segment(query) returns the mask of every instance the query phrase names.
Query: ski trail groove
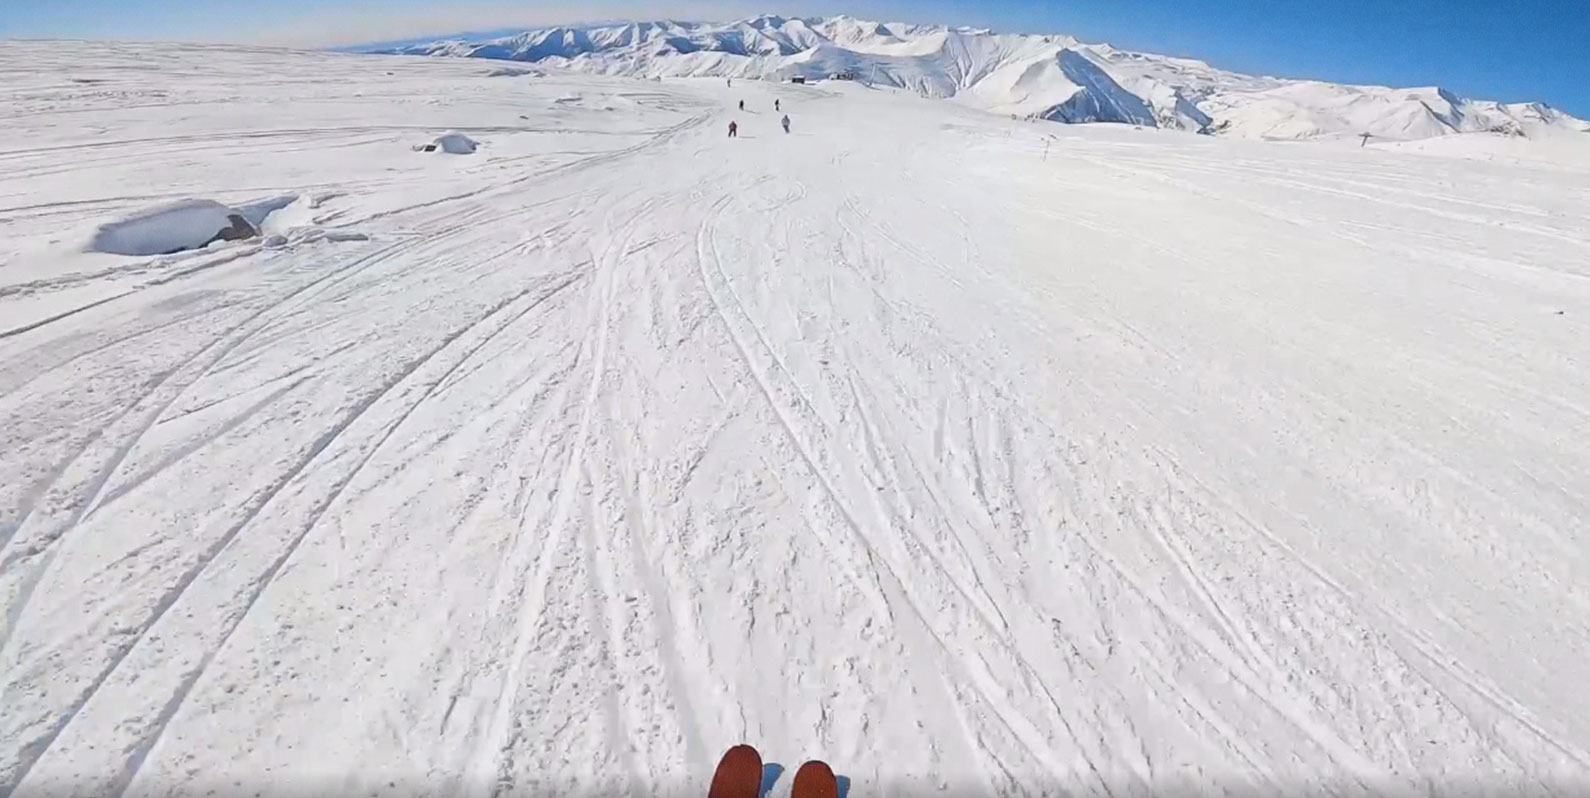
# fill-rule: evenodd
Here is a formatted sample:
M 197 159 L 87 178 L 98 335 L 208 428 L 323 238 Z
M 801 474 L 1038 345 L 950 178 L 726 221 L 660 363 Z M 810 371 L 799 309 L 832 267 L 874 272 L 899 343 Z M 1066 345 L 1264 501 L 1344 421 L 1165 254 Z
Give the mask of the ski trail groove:
M 111 661 L 42 739 L 33 743 L 34 754 L 25 760 L 15 784 L 22 785 L 31 767 L 126 659 L 127 654 L 137 647 L 204 571 L 261 512 L 345 430 L 382 397 L 468 329 L 478 324 L 478 319 L 445 338 L 441 344 L 404 368 L 395 379 L 352 408 L 348 414 L 312 444 L 298 463 L 270 485 L 244 516 L 201 553 L 198 559 L 155 604 L 130 640 L 120 646 Z M 334 488 L 330 497 L 311 516 L 310 522 L 289 543 L 287 550 L 271 564 L 247 595 L 244 607 L 222 634 L 220 645 L 224 643 L 318 518 L 348 483 L 344 480 Z M 133 751 L 131 760 L 140 763 L 215 653 L 213 649 L 207 652 L 199 666 L 183 678 L 167 709 L 159 714 L 154 734 Z M 137 773 L 134 765 L 119 778 L 115 788 L 118 795 Z M 248 337 L 244 335 L 235 339 L 210 361 L 212 365 Z M 359 463 L 360 468 L 373 455 L 378 443 Z M 488 318 L 507 303 L 487 313 Z
M 67 522 L 52 534 L 47 533 L 35 548 L 46 554 L 46 561 L 35 565 L 8 611 L 6 627 L 0 638 L 0 655 L 4 652 L 37 586 L 51 563 L 60 540 L 78 526 L 94 506 L 108 481 L 144 435 L 187 388 L 210 372 L 213 367 L 270 322 L 270 315 L 311 290 L 352 270 L 368 266 L 394 247 L 386 247 L 370 253 L 278 297 L 265 297 L 263 306 L 221 333 L 211 342 L 158 376 L 154 385 L 111 422 L 94 433 L 76 454 L 54 473 L 53 484 L 41 494 L 46 496 L 74 465 L 102 438 L 105 431 L 130 415 L 148 399 L 167 387 L 178 373 L 195 365 L 215 348 L 191 378 L 177 386 L 165 400 L 139 424 L 130 438 L 117 446 L 107 463 L 99 467 L 86 485 L 87 497 L 77 504 Z M 0 561 L 0 573 L 13 566 L 18 560 L 38 555 L 39 551 L 21 553 L 10 551 Z M 47 736 L 51 742 L 81 707 L 83 702 L 78 702 Z M 16 781 L 19 785 L 32 765 L 31 758 L 20 765 Z M 19 522 L 5 546 L 10 549 L 24 526 Z M 112 660 L 112 670 L 123 655 L 115 655 Z M 102 681 L 95 680 L 90 695 Z
M 603 285 L 592 287 L 593 303 L 598 306 L 587 324 L 586 342 L 582 349 L 589 359 L 590 378 L 579 408 L 578 424 L 555 492 L 556 498 L 549 521 L 550 533 L 537 555 L 536 575 L 530 595 L 518 597 L 519 610 L 514 635 L 514 645 L 499 693 L 499 704 L 487 738 L 497 741 L 489 755 L 495 762 L 491 797 L 496 798 L 514 786 L 513 755 L 519 731 L 512 722 L 513 713 L 518 711 L 517 701 L 521 670 L 534 637 L 534 625 L 538 623 L 545 608 L 555 554 L 570 533 L 578 483 L 584 466 L 593 416 L 605 368 L 607 330 L 593 330 L 598 318 L 607 318 L 606 284 L 600 257 L 593 261 L 594 279 Z
M 426 393 L 409 405 L 376 439 L 348 473 L 333 484 L 328 494 L 313 507 L 285 548 L 253 583 L 244 596 L 241 609 L 232 616 L 214 647 L 207 650 L 199 665 L 184 676 L 166 708 L 158 716 L 154 729 L 137 745 L 114 786 L 114 792 L 119 798 L 135 777 L 148 753 L 159 740 L 169 722 L 215 656 L 226 644 L 232 635 L 327 511 L 398 429 L 429 396 L 429 392 L 464 361 L 460 358 L 429 385 Z M 271 491 L 255 513 L 229 532 L 216 552 L 220 551 L 289 483 L 338 437 L 384 397 L 465 334 L 531 293 L 527 288 L 493 306 L 483 315 L 446 335 L 437 346 L 406 366 L 375 394 L 357 404 L 342 421 L 313 445 L 309 456 Z M 530 307 L 540 304 L 538 300 L 530 303 Z M 208 566 L 209 559 L 198 570 Z
M 1590 755 L 1544 730 L 1509 697 L 1466 673 L 1439 652 L 1438 648 L 1408 627 L 1404 621 L 1380 607 L 1362 599 L 1326 573 L 1266 527 L 1249 519 L 1237 508 L 1228 506 L 1229 510 L 1254 533 L 1309 573 L 1319 582 L 1366 616 L 1380 620 L 1405 639 L 1417 654 L 1433 666 L 1464 686 L 1481 699 L 1569 759 L 1590 770 Z M 1195 476 L 1177 469 L 1181 476 L 1202 489 L 1217 501 L 1223 501 Z
M 908 611 L 909 625 L 917 627 L 916 634 L 931 639 L 943 656 L 953 657 L 951 647 L 928 623 L 924 614 L 906 590 L 893 565 L 877 551 L 826 472 L 821 468 L 803 436 L 799 435 L 743 340 L 726 314 L 708 275 L 706 263 L 710 258 L 723 281 L 719 259 L 712 247 L 711 216 L 703 225 L 700 239 L 704 248 L 699 261 L 703 279 L 713 297 L 713 305 L 730 331 L 732 339 L 769 408 L 777 418 L 784 432 L 839 513 L 875 569 L 875 576 L 882 586 L 886 597 L 893 595 Z M 1076 770 L 1055 758 L 1038 730 L 1025 720 L 1012 704 L 995 698 L 1002 690 L 975 658 L 961 656 L 955 658 L 965 675 L 1002 723 L 1023 743 L 1034 758 L 1043 763 L 1053 777 L 1063 779 Z M 1084 768 L 1090 775 L 1090 786 L 1094 792 L 1108 796 L 1112 794 L 1101 773 L 1090 759 L 1083 757 Z M 727 206 L 732 198 L 726 196 L 713 206 L 714 215 Z M 1067 722 L 1066 730 L 1073 740 L 1080 740 Z

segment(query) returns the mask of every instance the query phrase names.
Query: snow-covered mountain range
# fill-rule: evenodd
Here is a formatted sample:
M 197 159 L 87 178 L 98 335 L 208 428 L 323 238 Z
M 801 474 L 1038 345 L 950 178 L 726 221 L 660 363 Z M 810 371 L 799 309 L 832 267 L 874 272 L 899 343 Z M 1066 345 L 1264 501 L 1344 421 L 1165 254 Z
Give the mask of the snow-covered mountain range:
M 769 15 L 728 23 L 648 22 L 540 29 L 500 38 L 455 39 L 372 50 L 387 53 L 486 58 L 545 63 L 593 73 L 658 77 L 709 76 L 774 79 L 844 75 L 874 84 L 904 88 L 932 97 L 953 98 L 994 112 L 1065 122 L 1117 122 L 1254 138 L 1292 139 L 1370 135 L 1399 141 L 1481 130 L 1527 136 L 1554 130 L 1590 132 L 1590 124 L 1541 103 L 1504 103 L 1464 99 L 1440 88 L 1401 89 L 1249 76 L 1217 69 L 1202 61 L 1126 51 L 1103 44 L 1086 44 L 1068 36 L 1000 34 L 984 29 L 864 21 L 850 17 L 790 18 Z

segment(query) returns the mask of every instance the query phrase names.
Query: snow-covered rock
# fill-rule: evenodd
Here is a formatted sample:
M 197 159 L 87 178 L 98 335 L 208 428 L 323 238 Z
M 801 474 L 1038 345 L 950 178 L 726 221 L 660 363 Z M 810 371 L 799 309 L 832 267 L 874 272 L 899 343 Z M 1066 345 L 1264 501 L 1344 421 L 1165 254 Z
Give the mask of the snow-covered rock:
M 543 73 L 538 70 L 514 67 L 501 67 L 490 70 L 486 73 L 486 77 L 523 77 L 527 76 L 540 77 Z
M 240 204 L 235 207 L 235 212 L 246 220 L 256 229 L 265 232 L 268 224 L 273 221 L 284 210 L 299 204 L 299 194 L 283 194 Z
M 435 150 L 450 154 L 473 154 L 478 147 L 478 142 L 464 134 L 456 132 L 451 132 L 436 138 L 433 143 Z
M 869 83 L 905 89 L 931 97 L 952 98 L 998 113 L 1069 122 L 1113 122 L 1156 126 L 1239 137 L 1293 139 L 1371 135 L 1380 139 L 1413 140 L 1464 132 L 1501 132 L 1528 136 L 1552 129 L 1584 131 L 1590 124 L 1539 103 L 1511 104 L 1464 99 L 1440 88 L 1401 89 L 1248 76 L 1217 69 L 1201 61 L 1120 50 L 1107 44 L 1084 44 L 1068 36 L 1000 34 L 981 29 L 867 21 L 846 16 L 795 19 L 768 15 L 727 23 L 657 21 L 528 31 L 514 36 L 476 41 L 457 39 L 384 50 L 391 53 L 533 61 L 592 73 L 649 77 L 721 76 L 783 80 L 798 75 L 812 80 L 847 73 Z
M 155 208 L 100 226 L 87 247 L 90 251 L 133 256 L 159 255 L 202 248 L 218 240 L 238 240 L 258 236 L 257 228 L 237 210 L 214 201 L 194 199 Z

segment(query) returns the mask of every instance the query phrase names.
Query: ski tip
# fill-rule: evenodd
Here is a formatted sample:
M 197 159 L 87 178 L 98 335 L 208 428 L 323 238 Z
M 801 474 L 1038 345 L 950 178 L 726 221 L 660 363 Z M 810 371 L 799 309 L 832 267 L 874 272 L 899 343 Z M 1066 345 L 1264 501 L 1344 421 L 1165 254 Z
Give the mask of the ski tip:
M 751 745 L 742 744 L 731 747 L 721 758 L 713 777 L 707 798 L 760 798 L 762 779 L 762 762 L 759 752 Z
M 839 793 L 837 778 L 829 765 L 819 760 L 812 760 L 803 764 L 796 773 L 792 787 L 791 798 L 838 798 Z

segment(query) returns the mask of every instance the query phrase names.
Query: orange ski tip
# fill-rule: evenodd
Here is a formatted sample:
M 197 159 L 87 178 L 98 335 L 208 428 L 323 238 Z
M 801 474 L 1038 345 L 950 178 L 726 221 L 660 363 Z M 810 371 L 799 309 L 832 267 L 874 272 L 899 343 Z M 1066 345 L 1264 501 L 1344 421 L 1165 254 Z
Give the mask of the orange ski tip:
M 836 776 L 829 765 L 819 760 L 812 760 L 803 764 L 797 772 L 792 787 L 791 798 L 838 798 L 838 784 Z
M 732 746 L 721 758 L 713 777 L 707 798 L 760 798 L 762 778 L 762 764 L 760 755 L 755 748 L 747 744 Z

